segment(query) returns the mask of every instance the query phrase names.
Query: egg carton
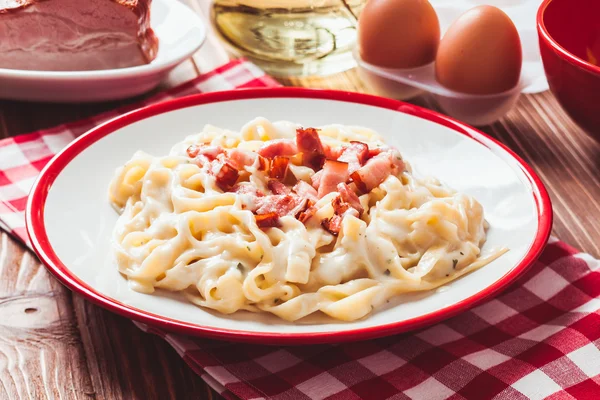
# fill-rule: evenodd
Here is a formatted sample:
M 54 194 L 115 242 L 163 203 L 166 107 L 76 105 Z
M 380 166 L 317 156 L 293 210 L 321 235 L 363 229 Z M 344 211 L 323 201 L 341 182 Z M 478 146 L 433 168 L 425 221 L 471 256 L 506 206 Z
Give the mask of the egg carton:
M 541 58 L 536 27 L 536 16 L 540 0 L 497 0 L 493 1 L 467 0 L 429 0 L 438 15 L 442 37 L 453 22 L 469 9 L 482 5 L 492 5 L 501 9 L 511 18 L 519 33 L 523 52 L 523 62 L 520 82 L 515 88 L 502 93 L 487 95 L 474 95 L 457 92 L 446 88 L 436 81 L 434 63 L 413 69 L 398 69 L 384 68 L 369 64 L 361 60 L 355 48 L 354 55 L 357 62 L 359 75 L 378 93 L 384 96 L 403 100 L 411 98 L 424 92 L 432 93 L 446 113 L 473 125 L 485 125 L 494 122 L 507 113 L 517 101 L 520 93 L 538 93 L 549 89 Z

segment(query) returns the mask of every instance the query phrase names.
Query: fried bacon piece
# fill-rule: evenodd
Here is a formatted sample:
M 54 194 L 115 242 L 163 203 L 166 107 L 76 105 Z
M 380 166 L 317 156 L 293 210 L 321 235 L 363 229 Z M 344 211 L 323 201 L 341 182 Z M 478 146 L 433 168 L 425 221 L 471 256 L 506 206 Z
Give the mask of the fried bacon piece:
M 277 156 L 292 156 L 298 153 L 298 149 L 296 143 L 291 139 L 276 139 L 265 142 L 263 145 L 258 151 L 258 154 L 266 158 L 273 158 Z
M 196 145 L 190 145 L 187 149 L 186 151 L 189 157 L 191 158 L 195 158 L 198 154 L 200 150 L 200 147 Z
M 364 143 L 356 141 L 352 141 L 349 145 L 345 147 L 341 150 L 341 154 L 338 160 L 344 162 L 348 163 L 348 168 L 350 174 L 357 170 L 367 162 L 369 154 L 369 150 L 368 146 Z
M 269 213 L 263 214 L 259 214 L 255 215 L 255 218 L 257 225 L 261 228 L 279 227 L 279 217 L 277 213 L 273 212 Z
M 324 219 L 321 222 L 322 227 L 332 234 L 336 236 L 339 234 L 344 217 L 351 215 L 358 218 L 360 216 L 358 211 L 350 206 L 348 203 L 342 202 L 339 195 L 332 203 L 335 213 L 332 217 Z
M 321 178 L 323 175 L 323 170 L 320 170 L 311 176 L 311 183 L 314 189 L 318 190 L 320 183 Z
M 244 183 L 239 183 L 234 185 L 229 191 L 232 192 L 239 194 L 243 194 L 250 195 L 257 197 L 263 197 L 264 193 L 253 185 L 247 182 L 242 182 Z
M 306 166 L 315 170 L 320 170 L 323 166 L 326 160 L 326 156 L 322 154 L 308 153 L 302 153 L 302 165 Z
M 280 156 L 275 156 L 272 163 L 270 173 L 270 177 L 276 179 L 280 180 L 284 180 L 288 170 L 288 166 L 290 161 L 288 157 Z
M 364 212 L 364 208 L 362 206 L 358 197 L 352 189 L 345 183 L 341 183 L 337 186 L 337 190 L 340 194 L 340 197 L 342 201 L 348 204 L 353 208 L 358 211 L 360 216 Z
M 302 153 L 311 153 L 324 154 L 324 149 L 320 139 L 318 133 L 317 129 L 313 128 L 298 128 L 296 131 L 296 143 L 298 151 Z
M 291 193 L 291 189 L 279 181 L 278 181 L 274 179 L 270 179 L 267 183 L 267 187 L 276 195 L 288 195 Z
M 332 206 L 334 210 L 334 215 L 330 218 L 321 220 L 321 226 L 333 235 L 338 235 L 341 228 L 341 225 L 344 217 L 350 215 L 360 218 L 364 210 L 356 194 L 344 183 L 340 183 L 337 188 L 340 193 L 332 202 Z
M 307 199 L 304 203 L 302 208 L 296 212 L 295 217 L 295 218 L 299 220 L 300 222 L 305 223 L 314 215 L 317 210 L 314 206 L 315 202 L 309 199 Z
M 384 151 L 380 148 L 372 148 L 374 149 L 369 149 L 368 153 L 368 157 L 366 158 L 370 159 L 380 154 L 380 153 Z
M 365 165 L 350 175 L 351 180 L 355 183 L 358 189 L 363 193 L 367 193 L 379 185 L 391 174 L 399 170 L 404 168 L 404 163 L 390 151 L 386 151 L 381 153 L 367 161 Z
M 224 191 L 228 191 L 236 182 L 239 176 L 239 173 L 237 169 L 226 160 L 221 166 L 218 171 L 215 175 L 216 181 L 217 186 Z
M 304 198 L 315 201 L 318 197 L 318 193 L 317 193 L 316 189 L 306 182 L 301 180 L 295 184 L 292 190 L 301 197 Z
M 189 157 L 195 158 L 201 155 L 205 157 L 210 161 L 215 160 L 219 154 L 223 153 L 223 148 L 219 146 L 213 146 L 207 145 L 201 144 L 203 145 L 192 145 L 188 147 L 186 151 Z
M 279 195 L 273 195 L 257 198 L 256 203 L 257 208 L 256 212 L 257 214 L 276 213 L 279 217 L 291 214 L 294 209 L 301 204 L 303 200 L 297 196 L 286 194 Z
M 318 210 L 313 206 L 310 207 L 306 209 L 306 210 L 299 213 L 296 218 L 301 222 L 305 224 L 316 212 Z
M 343 217 L 342 215 L 334 214 L 331 218 L 327 219 L 323 219 L 321 222 L 322 227 L 330 233 L 335 236 L 338 236 L 341 229 L 342 219 L 343 221 Z
M 324 143 L 322 143 L 326 159 L 329 159 L 336 160 L 341 156 L 343 148 L 337 147 L 332 147 Z
M 258 165 L 257 169 L 260 171 L 269 171 L 271 167 L 271 161 L 267 158 L 264 157 L 260 155 L 258 155 Z
M 359 175 L 359 171 L 356 171 L 351 174 L 350 175 L 350 181 L 354 183 L 359 193 L 364 194 L 368 192 L 366 184 L 364 183 L 360 174 Z
M 335 214 L 339 215 L 343 215 L 344 213 L 350 209 L 350 205 L 342 200 L 341 196 L 338 195 L 332 202 L 332 204 Z
M 323 168 L 323 172 L 319 179 L 318 192 L 318 197 L 320 198 L 336 190 L 338 183 L 346 182 L 349 178 L 348 171 L 348 163 L 332 160 L 327 160 Z
M 318 135 L 318 131 L 314 128 L 298 128 L 296 131 L 296 144 L 298 152 L 302 153 L 302 164 L 316 170 L 320 170 L 326 159 L 323 145 Z
M 257 157 L 260 157 L 255 153 L 250 151 L 246 151 L 239 149 L 235 148 L 227 151 L 227 155 L 228 159 L 237 169 L 241 171 L 244 167 L 248 166 L 252 166 L 255 162 Z

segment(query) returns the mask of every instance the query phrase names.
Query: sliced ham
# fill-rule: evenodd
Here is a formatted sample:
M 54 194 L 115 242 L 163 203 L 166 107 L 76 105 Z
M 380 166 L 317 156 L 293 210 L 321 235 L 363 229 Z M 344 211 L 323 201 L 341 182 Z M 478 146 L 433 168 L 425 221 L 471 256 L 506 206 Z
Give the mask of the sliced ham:
M 267 183 L 267 187 L 272 191 L 272 193 L 277 195 L 282 194 L 286 195 L 291 194 L 292 190 L 287 186 L 281 182 L 279 181 L 274 179 L 270 179 Z
M 255 215 L 255 218 L 257 225 L 261 228 L 279 227 L 279 217 L 277 213 L 273 212 L 269 213 L 259 215 Z
M 272 161 L 270 173 L 270 177 L 274 179 L 284 180 L 288 170 L 288 166 L 290 161 L 288 157 L 282 156 L 275 156 Z
M 321 198 L 326 195 L 337 190 L 337 185 L 348 180 L 349 176 L 348 171 L 348 163 L 332 160 L 327 160 L 324 166 L 322 175 L 319 179 L 318 192 L 318 197 Z
M 265 142 L 262 147 L 258 150 L 258 154 L 261 156 L 272 159 L 276 156 L 285 156 L 289 157 L 298 154 L 298 149 L 293 139 L 276 139 Z
M 298 152 L 302 153 L 302 164 L 317 170 L 321 168 L 326 158 L 323 145 L 318 135 L 318 131 L 313 128 L 298 128 L 296 131 L 296 143 Z
M 337 160 L 348 163 L 348 169 L 350 174 L 357 170 L 366 163 L 369 155 L 369 150 L 368 146 L 364 143 L 356 141 L 352 141 L 349 145 L 345 147 L 341 150 L 341 154 Z
M 132 67 L 147 64 L 155 59 L 158 49 L 158 39 L 150 26 L 150 12 L 151 0 L 1 0 L 0 5 L 0 68 L 27 70 L 60 71 L 75 71 L 100 70 Z
M 340 194 L 340 197 L 342 201 L 348 204 L 353 208 L 358 211 L 359 215 L 363 214 L 364 210 L 357 195 L 355 193 L 346 183 L 341 183 L 337 186 L 337 190 Z
M 305 181 L 298 181 L 294 187 L 293 186 L 293 191 L 299 196 L 313 201 L 317 201 L 318 195 L 317 190 Z
M 381 184 L 389 175 L 398 171 L 399 170 L 404 168 L 404 165 L 402 161 L 396 157 L 392 151 L 387 151 L 379 154 L 367 161 L 365 165 L 350 175 L 350 177 L 362 193 L 367 193 Z

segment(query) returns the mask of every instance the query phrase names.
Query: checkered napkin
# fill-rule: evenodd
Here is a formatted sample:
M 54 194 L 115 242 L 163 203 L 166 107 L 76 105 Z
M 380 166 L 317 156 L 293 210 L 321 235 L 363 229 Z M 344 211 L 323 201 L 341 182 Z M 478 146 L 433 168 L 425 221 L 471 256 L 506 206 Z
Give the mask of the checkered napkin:
M 139 323 L 140 328 L 163 337 L 202 378 L 226 398 L 259 399 L 457 399 L 542 399 L 600 399 L 600 262 L 554 239 L 550 243 L 537 263 L 504 293 L 488 302 L 449 320 L 420 331 L 352 344 L 284 347 L 239 344 L 176 336 Z M 27 194 L 38 173 L 54 154 L 83 132 L 126 110 L 117 110 L 87 120 L 0 141 L 0 226 L 27 243 L 23 214 Z M 278 85 L 254 66 L 243 61 L 236 61 L 149 100 L 143 104 L 194 93 L 244 87 Z

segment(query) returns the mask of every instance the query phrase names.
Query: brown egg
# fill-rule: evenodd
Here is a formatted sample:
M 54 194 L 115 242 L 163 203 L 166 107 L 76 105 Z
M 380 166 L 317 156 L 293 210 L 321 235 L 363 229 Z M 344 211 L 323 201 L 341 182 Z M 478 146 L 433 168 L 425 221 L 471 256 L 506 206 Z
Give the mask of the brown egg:
M 361 13 L 358 23 L 358 39 L 359 53 L 362 60 L 374 65 L 391 68 L 412 68 L 424 65 L 434 61 L 440 38 L 440 29 L 437 15 L 428 0 L 369 0 Z
M 468 11 L 459 17 L 450 27 L 442 39 L 436 56 L 436 77 L 439 83 L 448 88 L 460 92 L 474 94 L 492 94 L 504 92 L 516 86 L 519 82 L 522 65 L 522 50 L 519 35 L 515 26 L 509 17 L 501 10 L 492 6 L 479 6 Z

